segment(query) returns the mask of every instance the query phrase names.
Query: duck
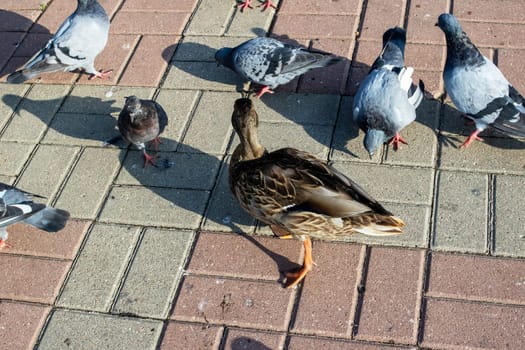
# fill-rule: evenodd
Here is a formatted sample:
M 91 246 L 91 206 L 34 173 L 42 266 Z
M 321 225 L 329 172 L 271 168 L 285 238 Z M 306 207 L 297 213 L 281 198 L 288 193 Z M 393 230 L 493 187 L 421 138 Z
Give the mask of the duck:
M 304 255 L 302 267 L 298 270 L 285 273 L 285 286 L 289 288 L 297 286 L 314 266 L 311 238 L 330 240 L 359 233 L 371 236 L 385 236 L 401 234 L 405 223 L 386 209 L 360 186 L 338 170 L 325 162 L 306 152 L 292 148 L 283 148 L 269 153 L 259 142 L 257 133 L 259 121 L 259 117 L 249 96 L 244 96 L 235 101 L 231 120 L 233 128 L 241 141 L 232 154 L 229 166 L 229 185 L 231 191 L 242 208 L 252 216 L 270 227 L 275 235 L 282 238 L 298 237 L 303 243 Z

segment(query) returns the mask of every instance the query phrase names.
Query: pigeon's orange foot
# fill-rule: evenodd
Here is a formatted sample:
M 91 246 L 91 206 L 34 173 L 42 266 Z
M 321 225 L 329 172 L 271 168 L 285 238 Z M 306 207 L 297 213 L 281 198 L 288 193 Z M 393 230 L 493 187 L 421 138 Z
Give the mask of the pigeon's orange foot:
M 242 11 L 247 8 L 248 8 L 252 9 L 253 7 L 251 5 L 251 0 L 245 0 L 237 5 L 237 8 L 241 8 L 239 9 Z
M 97 78 L 104 79 L 109 78 L 110 74 L 114 71 L 112 70 L 107 70 L 109 71 L 104 71 L 98 72 L 92 75 L 88 78 L 88 80 L 92 80 Z
M 157 166 L 154 162 L 154 161 L 157 157 L 157 155 L 153 156 L 148 155 L 146 151 L 144 150 L 143 152 L 145 160 L 144 165 L 144 167 L 145 169 L 149 162 L 152 166 L 158 167 Z
M 271 7 L 272 8 L 276 9 L 276 7 L 272 2 L 271 0 L 265 0 L 262 5 L 259 6 L 262 7 L 262 11 L 264 11 L 269 8 Z
M 263 86 L 263 87 L 256 95 L 257 98 L 261 98 L 264 94 L 265 93 L 273 94 L 274 92 L 267 86 Z
M 394 150 L 396 150 L 397 151 L 399 147 L 399 143 L 402 143 L 408 145 L 407 141 L 402 138 L 402 137 L 399 133 L 395 133 L 397 134 L 390 140 L 389 145 L 393 145 Z
M 314 264 L 312 256 L 312 245 L 310 237 L 306 237 L 303 242 L 304 248 L 304 259 L 303 266 L 297 271 L 292 272 L 288 272 L 285 274 L 286 280 L 286 287 L 289 288 L 295 287 L 297 284 L 303 280 L 308 272 L 311 271 Z
M 159 144 L 163 144 L 162 140 L 158 137 L 156 137 L 156 138 L 152 140 L 152 142 L 156 151 L 160 150 L 159 149 Z
M 4 240 L 0 239 L 0 249 L 5 248 L 11 248 L 12 246 Z
M 482 142 L 485 140 L 480 137 L 477 135 L 481 132 L 480 131 L 476 129 L 459 148 L 466 148 L 475 140 L 477 140 Z

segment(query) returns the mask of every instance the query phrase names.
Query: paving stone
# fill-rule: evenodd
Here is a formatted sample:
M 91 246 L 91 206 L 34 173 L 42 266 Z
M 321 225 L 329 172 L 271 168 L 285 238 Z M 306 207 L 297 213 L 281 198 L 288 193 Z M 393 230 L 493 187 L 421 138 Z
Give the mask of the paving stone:
M 313 243 L 313 257 L 317 265 L 307 276 L 304 281 L 293 328 L 294 332 L 330 336 L 350 336 L 357 302 L 357 287 L 361 277 L 361 272 L 365 251 L 364 246 L 335 243 L 317 242 Z
M 228 170 L 229 156 L 224 162 L 216 186 L 213 191 L 209 205 L 207 209 L 205 221 L 203 227 L 205 230 L 216 231 L 231 231 L 241 233 L 253 233 L 255 226 L 255 220 L 247 213 L 242 209 L 233 195 L 230 190 L 228 180 Z
M 150 11 L 164 11 L 187 12 L 192 12 L 198 0 L 180 0 L 176 2 L 171 3 L 167 3 L 162 1 L 138 0 L 126 0 L 122 7 L 123 11 L 135 10 Z
M 22 42 L 18 46 L 13 56 L 18 57 L 23 57 L 27 60 L 38 52 L 42 48 L 47 44 L 47 42 L 54 36 L 50 33 L 27 33 Z
M 108 114 L 88 114 L 66 113 L 57 113 L 50 124 L 47 132 L 42 140 L 43 144 L 79 145 L 97 147 L 101 147 L 104 141 L 108 140 L 118 134 L 117 125 L 117 118 Z
M 124 87 L 84 86 L 76 86 L 71 93 L 66 99 L 59 112 L 70 113 L 79 113 L 80 111 L 84 114 L 110 114 L 114 113 L 118 114 L 122 108 L 126 96 L 135 95 L 143 99 L 149 99 L 153 96 L 154 88 L 138 87 Z
M 232 131 L 231 122 L 231 114 L 233 111 L 233 103 L 237 97 L 237 94 L 218 92 L 204 92 L 200 100 L 189 127 L 184 138 L 181 151 L 191 153 L 199 153 L 201 152 L 215 154 L 223 154 L 230 140 Z M 231 101 L 231 108 L 216 108 L 225 102 L 224 101 Z
M 214 0 L 202 0 L 194 13 L 190 23 L 183 34 L 188 35 L 220 35 L 224 34 L 231 17 L 235 11 L 235 7 L 233 1 L 222 1 L 218 2 Z
M 49 304 L 53 303 L 57 295 L 71 263 L 68 261 L 43 259 L 37 258 L 4 254 L 0 254 L 0 263 L 2 267 L 0 271 L 0 280 L 2 280 L 2 284 L 0 284 L 0 298 L 28 301 Z
M 292 305 L 291 300 L 292 291 L 284 288 L 275 283 L 268 283 L 257 281 L 234 280 L 217 277 L 186 276 L 183 281 L 173 314 L 172 318 L 178 320 L 204 322 L 214 324 L 223 324 L 251 328 L 260 328 L 268 330 L 276 330 L 285 331 L 288 324 Z M 268 298 L 269 294 L 273 297 Z
M 147 187 L 127 186 L 125 187 L 113 187 L 108 197 L 108 199 L 100 215 L 100 220 L 104 222 L 153 226 L 162 226 L 192 229 L 196 229 L 198 226 L 205 208 L 209 195 L 209 191 L 204 191 Z M 153 203 L 156 205 L 140 206 L 136 206 L 135 203 Z
M 525 26 L 523 25 L 502 23 L 484 22 L 472 22 L 462 21 L 462 27 L 474 44 L 480 47 L 491 47 L 495 48 L 498 47 L 521 48 L 525 48 Z
M 34 145 L 18 143 L 14 142 L 0 142 L 0 165 L 1 163 L 0 172 L 4 175 L 18 175 L 18 174 L 22 168 L 33 149 Z
M 178 36 L 156 35 L 143 35 L 139 44 L 126 68 L 126 70 L 120 80 L 120 85 L 133 86 L 157 86 L 165 71 L 172 56 L 179 38 Z
M 330 16 L 317 14 L 313 15 L 305 14 L 284 14 L 278 14 L 272 30 L 273 34 L 281 35 L 285 34 L 294 39 L 302 38 L 311 39 L 322 37 L 329 38 L 348 38 L 350 39 L 355 37 L 355 27 L 347 24 L 356 22 L 357 17 L 353 15 Z
M 485 252 L 487 243 L 487 220 L 488 180 L 487 175 L 463 172 L 443 172 L 439 173 L 436 196 L 437 198 L 435 220 L 435 226 L 432 239 L 432 247 L 438 249 L 471 252 Z
M 29 87 L 28 85 L 20 85 L 2 84 L 0 86 L 3 94 L 1 99 L 3 103 L 0 103 L 0 129 L 3 129 L 4 126 L 9 120 L 16 108 L 19 104 L 26 92 Z
M 455 141 L 456 147 L 450 145 L 446 138 L 441 139 L 440 152 L 439 156 L 440 160 L 440 168 L 448 170 L 480 171 L 485 172 L 509 174 L 525 174 L 525 161 L 521 156 L 525 143 L 511 139 L 486 137 L 484 142 L 475 141 L 466 149 L 458 149 L 457 146 L 465 141 L 466 137 L 461 136 L 453 137 Z
M 284 335 L 275 333 L 248 331 L 250 330 L 234 329 L 228 329 L 227 336 L 224 343 L 224 349 L 251 349 L 258 350 L 279 349 L 283 348 L 284 340 Z
M 361 40 L 362 39 L 357 40 L 355 45 L 354 52 L 354 58 L 351 63 L 352 67 L 361 68 L 367 69 L 365 75 L 367 74 L 374 62 L 376 58 L 380 53 L 382 49 L 381 37 L 380 37 L 373 41 Z
M 143 153 L 140 151 L 129 152 L 123 164 L 123 168 L 115 182 L 119 184 L 138 185 L 165 187 L 191 189 L 212 190 L 221 164 L 221 160 L 217 156 L 197 153 L 166 153 L 162 152 L 156 153 L 159 157 L 158 163 L 161 164 L 163 159 L 167 159 L 174 164 L 169 169 L 161 169 L 154 167 L 143 167 Z
M 502 259 L 471 255 L 456 255 L 432 253 L 427 291 L 426 295 L 432 297 L 470 300 L 491 302 L 503 304 L 525 304 L 525 277 L 523 273 L 525 269 L 525 261 L 521 260 Z
M 320 14 L 341 15 L 352 14 L 359 15 L 361 11 L 361 0 L 346 0 L 348 1 L 330 0 L 326 1 L 320 0 L 287 0 L 282 3 L 278 13 L 289 13 L 312 14 Z
M 34 154 L 29 164 L 23 173 L 17 185 L 21 189 L 25 191 L 46 197 L 48 204 L 56 194 L 62 182 L 72 165 L 79 151 L 79 147 L 69 147 L 49 145 L 40 145 Z M 67 206 L 62 209 L 70 210 Z
M 365 15 L 363 21 L 359 37 L 360 39 L 382 41 L 382 36 L 386 28 L 403 25 L 403 18 L 405 14 L 405 4 L 403 0 L 397 0 L 393 1 L 385 0 L 369 0 L 366 5 Z
M 153 229 L 147 229 L 140 243 L 114 307 L 112 311 L 117 313 L 132 314 L 150 317 L 167 318 L 179 280 L 188 249 L 193 241 L 193 231 L 173 231 Z
M 130 12 L 126 11 L 119 11 L 113 20 L 110 29 L 111 33 L 130 34 L 139 34 L 144 35 L 148 34 L 165 35 L 177 35 L 181 34 L 188 19 L 190 14 L 190 13 L 166 11 L 158 12 L 134 11 Z
M 324 338 L 308 337 L 296 335 L 291 335 L 287 349 L 292 350 L 314 350 L 318 349 L 331 350 L 339 350 L 343 349 L 354 350 L 373 350 L 408 349 L 405 347 L 399 347 L 375 344 L 370 344 L 331 339 Z
M 0 327 L 2 336 L 0 338 L 0 347 L 4 349 L 32 349 L 37 339 L 40 329 L 43 325 L 46 318 L 51 308 L 38 305 L 5 301 L 0 301 L 0 314 L 3 316 L 0 319 Z
M 16 45 L 22 41 L 24 37 L 25 33 L 9 32 L 2 32 L 3 39 L 1 44 L 0 42 L 0 67 L 2 67 L 6 64 L 13 53 L 16 49 Z M 17 66 L 15 67 L 9 67 L 9 70 L 3 70 L 2 75 L 10 73 L 15 70 Z M 2 81 L 5 81 L 5 77 L 3 77 Z M 22 64 L 22 62 L 19 63 Z
M 409 145 L 402 145 L 396 152 L 390 144 L 386 150 L 386 154 L 385 163 L 390 164 L 402 164 L 418 166 L 434 166 L 437 149 L 437 131 L 439 120 L 439 106 L 436 101 L 424 100 L 417 110 L 417 116 L 415 121 L 400 132 Z
M 185 89 L 223 91 L 236 91 L 236 85 L 238 91 L 241 91 L 241 87 L 243 83 L 242 78 L 226 67 L 217 67 L 217 63 L 213 62 L 195 62 L 173 61 L 172 66 L 165 80 L 163 87 L 177 89 Z
M 424 250 L 405 250 L 373 247 L 370 251 L 370 255 L 364 293 L 355 338 L 357 339 L 416 345 L 419 314 L 420 296 L 422 286 L 422 280 L 424 257 Z
M 369 68 L 359 67 L 351 67 L 346 87 L 345 95 L 355 95 L 357 92 L 360 83 L 364 80 L 370 69 Z
M 521 64 L 520 60 L 524 53 L 524 50 L 502 49 L 498 49 L 498 61 L 497 63 L 499 68 L 509 81 L 517 90 L 521 92 L 525 91 L 525 77 L 524 73 L 520 70 Z
M 235 37 L 229 36 L 225 37 L 209 36 L 185 36 L 178 46 L 173 58 L 174 61 L 189 61 L 212 62 L 216 64 L 214 56 L 217 50 L 223 47 L 234 47 L 250 39 L 249 38 L 243 37 Z
M 24 32 L 28 30 L 36 19 L 37 19 L 41 12 L 35 9 L 29 10 L 16 10 L 14 9 L 10 11 L 1 10 L 0 15 L 0 31 L 17 31 Z M 3 8 L 5 8 L 4 5 L 3 3 Z
M 384 201 L 409 204 L 417 204 L 430 205 L 432 197 L 433 177 L 433 170 L 424 168 L 397 167 L 378 165 L 372 166 L 372 165 L 350 162 L 334 162 L 333 166 L 341 171 L 347 176 L 360 185 L 366 192 L 379 201 Z
M 430 94 L 433 98 L 439 99 L 443 96 L 444 92 L 444 85 L 442 77 L 442 71 L 432 71 L 416 70 L 412 78 L 414 82 L 419 82 L 419 79 L 423 81 L 425 85 L 425 91 Z
M 519 349 L 525 341 L 525 333 L 522 328 L 525 323 L 525 308 L 518 308 L 505 305 L 499 305 L 458 301 L 428 299 L 426 304 L 425 323 L 421 346 L 431 348 L 467 348 L 490 349 Z
M 498 255 L 508 255 L 512 256 L 525 257 L 525 245 L 524 218 L 520 210 L 525 204 L 525 196 L 523 187 L 524 177 L 496 175 L 495 202 L 495 226 L 492 245 L 493 252 Z
M 42 30 L 48 31 L 54 34 L 67 17 L 75 11 L 76 5 L 75 3 L 67 0 L 55 0 L 46 6 L 45 10 L 38 20 L 39 27 L 32 27 L 31 30 L 33 32 L 39 32 Z
M 218 350 L 221 340 L 223 332 L 223 328 L 221 327 L 199 324 L 184 323 L 171 321 L 167 325 L 162 342 L 159 349 L 174 350 L 203 349 Z
M 101 314 L 95 314 L 64 310 L 55 310 L 39 345 L 39 349 L 69 349 L 67 348 L 108 349 L 120 348 L 133 349 L 154 349 L 158 339 L 162 330 L 162 322 L 143 319 L 134 319 Z
M 446 57 L 446 46 L 440 45 L 430 45 L 426 43 L 420 44 L 414 44 L 406 45 L 405 54 L 405 63 L 407 66 L 411 66 L 417 71 L 421 70 L 440 71 L 443 69 Z M 441 31 L 438 27 L 432 26 L 440 31 L 440 35 L 444 37 Z M 436 19 L 432 19 L 434 22 L 437 21 L 437 16 Z
M 18 0 L 5 0 L 2 5 L 4 9 L 12 10 L 19 9 L 39 9 L 39 6 L 41 2 L 41 0 L 26 0 L 22 1 Z
M 90 148 L 86 148 L 82 153 L 71 174 L 56 203 L 57 206 L 67 208 L 73 217 L 94 219 L 113 179 L 120 166 L 121 161 L 118 156 L 119 150 L 112 149 Z
M 38 142 L 63 100 L 69 89 L 69 87 L 58 85 L 36 85 L 31 90 L 18 107 L 15 115 L 12 119 L 2 136 L 2 140 L 33 142 Z
M 440 14 L 443 13 L 449 12 L 449 1 L 445 0 L 429 1 L 421 1 L 420 0 L 411 2 L 408 12 L 407 41 L 411 42 L 427 44 L 445 44 L 445 38 L 443 33 L 435 24 Z M 410 50 L 410 45 L 407 46 L 407 51 Z M 456 13 L 454 7 L 454 15 Z
M 193 250 L 191 260 L 187 269 L 191 274 L 213 275 L 260 279 L 272 281 L 278 281 L 281 272 L 288 271 L 298 266 L 296 262 L 300 262 L 300 251 L 302 246 L 298 240 L 284 240 L 275 238 L 257 237 L 245 235 L 237 235 L 213 233 L 201 233 Z
M 139 233 L 137 228 L 96 224 L 91 231 L 81 252 L 70 274 L 58 301 L 57 306 L 87 310 L 108 311 L 132 253 Z
M 0 182 L 1 182 L 8 185 L 12 185 L 14 182 L 16 178 L 15 177 L 11 177 L 2 175 L 0 175 Z
M 49 257 L 53 258 L 73 260 L 88 228 L 91 223 L 87 221 L 70 220 L 69 219 L 64 229 L 56 233 L 51 234 L 26 224 L 19 223 L 9 227 L 9 243 L 13 246 L 7 250 L 1 250 L 0 254 L 4 253 L 8 253 Z
M 499 2 L 484 0 L 478 1 L 468 0 L 464 0 L 457 3 L 455 3 L 453 8 L 455 16 L 461 19 L 468 21 L 495 22 L 507 22 L 522 23 L 524 22 L 523 17 L 524 12 L 522 4 L 519 0 L 515 0 Z
M 255 11 L 246 10 L 242 12 L 239 10 L 236 11 L 225 33 L 228 36 L 239 36 L 252 37 L 263 36 L 270 28 L 275 12 L 275 10 L 271 8 L 266 10 L 262 13 L 258 8 L 254 6 Z M 279 1 L 271 1 L 274 5 L 278 6 Z M 253 2 L 254 5 L 257 2 Z

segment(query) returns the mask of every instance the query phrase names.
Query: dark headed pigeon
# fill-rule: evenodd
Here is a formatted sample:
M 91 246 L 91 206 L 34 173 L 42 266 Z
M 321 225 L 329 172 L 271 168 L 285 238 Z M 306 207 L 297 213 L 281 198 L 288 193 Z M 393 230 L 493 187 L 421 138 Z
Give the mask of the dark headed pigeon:
M 0 248 L 7 247 L 11 247 L 6 241 L 8 237 L 7 227 L 18 222 L 24 222 L 47 232 L 56 232 L 63 229 L 70 215 L 67 211 L 46 206 L 45 204 L 35 203 L 32 199 L 33 195 L 19 190 L 6 184 L 0 183 Z
M 420 80 L 419 86 L 413 85 L 412 80 L 413 67 L 404 67 L 404 52 L 406 40 L 406 31 L 398 26 L 387 30 L 383 36 L 383 48 L 379 56 L 375 61 L 368 75 L 360 85 L 354 99 L 353 119 L 366 134 L 364 140 L 364 145 L 371 157 L 384 142 L 391 139 L 390 144 L 394 143 L 394 149 L 398 149 L 398 142 L 408 144 L 398 133 L 416 119 L 416 109 L 422 101 L 424 88 L 423 84 Z
M 152 141 L 158 151 L 158 144 L 161 143 L 159 136 L 164 130 L 168 123 L 168 117 L 161 105 L 154 101 L 150 100 L 142 100 L 134 96 L 126 97 L 125 104 L 119 115 L 118 122 L 118 128 L 123 138 L 130 143 L 134 144 L 143 152 L 145 160 L 144 167 L 149 163 L 155 166 L 154 157 L 148 155 L 145 149 L 145 143 Z
M 88 74 L 93 75 L 89 78 L 106 78 L 112 71 L 98 72 L 94 67 L 94 61 L 96 57 L 104 48 L 107 42 L 110 23 L 107 14 L 97 0 L 78 0 L 77 8 L 74 13 L 70 15 L 60 27 L 54 36 L 43 49 L 38 52 L 20 69 L 7 77 L 7 82 L 18 84 L 44 73 L 63 71 L 73 71 L 77 69 L 82 69 Z
M 228 67 L 249 81 L 264 86 L 256 96 L 260 98 L 265 92 L 274 93 L 269 89 L 273 89 L 278 86 L 289 82 L 296 77 L 301 75 L 312 69 L 332 65 L 341 61 L 341 58 L 326 53 L 310 51 L 301 47 L 289 45 L 272 38 L 260 37 L 245 42 L 234 48 L 222 48 L 216 52 L 215 58 L 219 64 Z
M 469 118 L 475 122 L 476 129 L 460 147 L 467 147 L 475 140 L 484 141 L 477 135 L 489 126 L 493 127 L 499 131 L 512 136 L 525 137 L 525 101 L 522 95 L 510 84 L 497 67 L 488 59 L 484 57 L 462 29 L 460 24 L 453 15 L 445 13 L 439 16 L 437 25 L 442 29 L 445 34 L 447 45 L 447 56 L 443 76 L 446 90 L 455 106 Z
M 270 7 L 276 9 L 275 3 L 274 5 L 271 0 L 264 0 L 260 2 L 262 2 L 262 5 L 259 5 L 262 7 L 262 11 L 264 11 Z M 245 1 L 241 1 L 237 6 L 239 8 L 242 10 L 243 10 L 247 8 L 253 8 L 251 5 L 251 0 L 243 0 Z

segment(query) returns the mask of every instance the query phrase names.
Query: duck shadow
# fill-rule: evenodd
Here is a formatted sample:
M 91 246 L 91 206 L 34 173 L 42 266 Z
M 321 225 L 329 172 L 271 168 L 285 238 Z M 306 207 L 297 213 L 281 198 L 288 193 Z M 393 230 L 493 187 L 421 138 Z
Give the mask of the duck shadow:
M 232 341 L 230 350 L 244 350 L 248 349 L 253 350 L 270 350 L 272 349 L 261 342 L 255 339 L 248 337 L 237 337 Z

